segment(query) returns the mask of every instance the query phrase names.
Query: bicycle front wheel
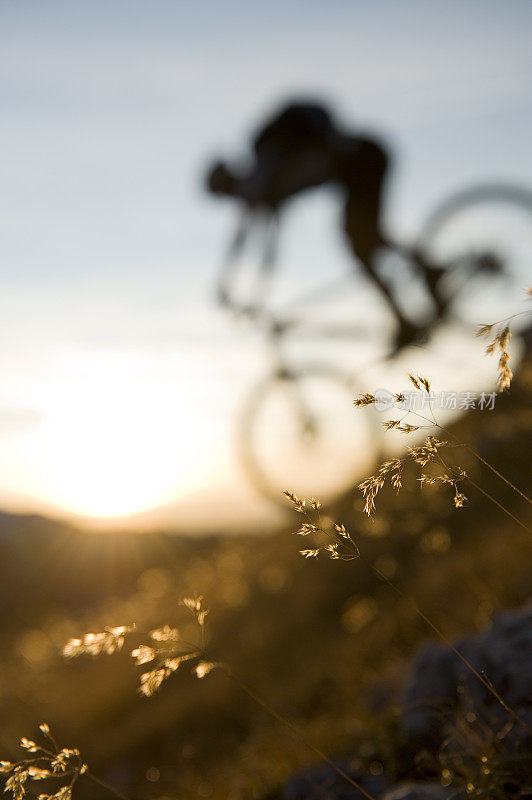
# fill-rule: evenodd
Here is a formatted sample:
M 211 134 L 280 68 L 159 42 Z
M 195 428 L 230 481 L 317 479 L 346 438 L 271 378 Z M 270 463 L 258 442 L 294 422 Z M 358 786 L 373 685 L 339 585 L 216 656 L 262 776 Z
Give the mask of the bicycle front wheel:
M 372 464 L 376 453 L 378 424 L 373 419 L 374 409 L 367 409 L 365 414 L 354 409 L 353 400 L 357 392 L 352 380 L 335 369 L 320 365 L 311 365 L 305 368 L 287 371 L 284 375 L 270 377 L 261 382 L 253 391 L 243 409 L 239 430 L 239 449 L 242 463 L 248 477 L 263 496 L 287 506 L 281 490 L 289 489 L 301 497 L 318 497 L 324 505 L 329 505 L 355 486 L 357 480 Z

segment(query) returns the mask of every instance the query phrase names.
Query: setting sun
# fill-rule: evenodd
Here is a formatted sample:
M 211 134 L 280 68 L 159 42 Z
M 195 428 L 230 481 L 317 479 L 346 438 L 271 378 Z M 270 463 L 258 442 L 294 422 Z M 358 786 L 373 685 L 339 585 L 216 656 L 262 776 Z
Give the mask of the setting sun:
M 44 501 L 76 515 L 98 518 L 114 518 L 128 516 L 175 500 L 195 487 L 201 479 L 199 458 L 197 454 L 197 429 L 192 399 L 179 379 L 179 372 L 172 374 L 160 364 L 150 366 L 145 358 L 125 352 L 91 352 L 64 354 L 58 359 L 56 379 L 40 399 L 43 407 L 43 423 L 33 436 L 34 446 L 43 457 L 34 469 L 31 490 Z

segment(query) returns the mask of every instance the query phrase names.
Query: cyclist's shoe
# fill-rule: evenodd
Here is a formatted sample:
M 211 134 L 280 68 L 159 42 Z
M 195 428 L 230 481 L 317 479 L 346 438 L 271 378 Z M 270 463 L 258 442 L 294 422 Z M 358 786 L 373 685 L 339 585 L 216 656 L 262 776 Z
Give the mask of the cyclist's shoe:
M 492 251 L 486 251 L 479 254 L 475 259 L 475 268 L 477 272 L 493 275 L 497 275 L 503 273 L 505 264 L 504 259 L 498 254 Z
M 403 321 L 400 326 L 396 334 L 392 350 L 391 355 L 395 355 L 409 345 L 422 343 L 426 341 L 428 337 L 428 329 L 425 327 L 420 327 L 412 325 L 410 323 Z
M 446 271 L 443 267 L 434 267 L 429 265 L 425 262 L 423 262 L 423 266 L 426 278 L 427 283 L 429 287 L 433 293 L 438 293 L 438 284 L 441 278 L 445 275 Z
M 440 293 L 436 293 L 433 298 L 436 305 L 436 313 L 434 322 L 444 322 L 450 313 L 454 297 L 452 294 L 443 295 Z

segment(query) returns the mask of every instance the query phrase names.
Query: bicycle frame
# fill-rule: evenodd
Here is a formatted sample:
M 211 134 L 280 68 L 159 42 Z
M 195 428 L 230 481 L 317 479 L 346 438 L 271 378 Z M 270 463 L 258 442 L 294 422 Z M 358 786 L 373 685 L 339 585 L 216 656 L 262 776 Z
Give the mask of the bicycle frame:
M 246 318 L 263 330 L 274 365 L 274 372 L 282 378 L 290 371 L 282 350 L 282 345 L 288 335 L 295 333 L 301 338 L 317 339 L 324 340 L 328 339 L 379 340 L 375 328 L 366 325 L 332 324 L 317 322 L 303 314 L 291 315 L 262 308 L 255 309 L 232 303 L 227 307 L 239 317 Z M 321 301 L 328 295 L 333 295 L 344 289 L 347 283 L 352 283 L 352 275 L 345 278 L 329 281 L 290 301 L 290 306 L 308 306 L 317 300 Z

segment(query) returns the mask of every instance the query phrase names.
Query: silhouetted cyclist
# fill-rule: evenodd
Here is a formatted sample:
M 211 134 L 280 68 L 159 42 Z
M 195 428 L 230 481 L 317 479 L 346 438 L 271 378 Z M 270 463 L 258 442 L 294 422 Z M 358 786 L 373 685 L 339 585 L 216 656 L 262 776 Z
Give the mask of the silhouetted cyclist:
M 383 294 L 399 325 L 396 341 L 397 349 L 414 340 L 422 329 L 414 326 L 406 319 L 393 293 L 376 269 L 379 253 L 384 247 L 405 253 L 424 278 L 436 306 L 436 320 L 442 316 L 445 303 L 436 286 L 442 271 L 425 263 L 419 254 L 393 242 L 384 234 L 382 222 L 383 190 L 389 164 L 388 154 L 382 144 L 372 137 L 347 135 L 336 126 L 326 108 L 318 104 L 294 102 L 286 106 L 263 127 L 253 140 L 254 163 L 240 170 L 219 162 L 212 166 L 207 177 L 208 190 L 215 194 L 233 197 L 241 201 L 243 208 L 241 223 L 229 249 L 221 275 L 218 292 L 220 302 L 231 304 L 231 285 L 237 257 L 244 243 L 252 222 L 262 221 L 265 232 L 265 248 L 261 271 L 262 281 L 266 279 L 274 263 L 277 216 L 287 201 L 305 190 L 327 184 L 335 184 L 343 192 L 343 227 L 352 251 L 367 274 Z M 263 289 L 259 288 L 258 295 L 263 297 Z

